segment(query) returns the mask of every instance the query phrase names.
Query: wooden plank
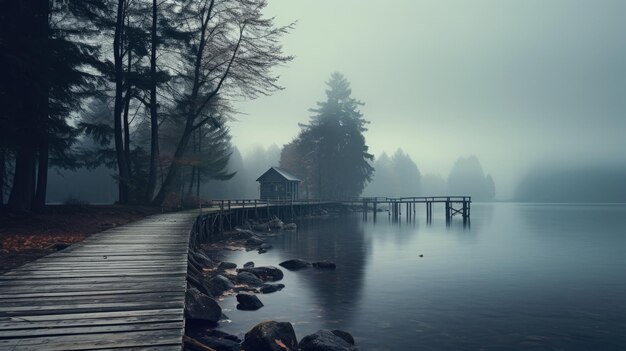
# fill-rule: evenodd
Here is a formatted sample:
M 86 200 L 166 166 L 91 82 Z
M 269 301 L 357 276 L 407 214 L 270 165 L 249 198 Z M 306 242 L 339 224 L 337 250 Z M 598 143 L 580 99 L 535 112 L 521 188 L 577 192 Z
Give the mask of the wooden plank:
M 106 265 L 98 264 L 91 266 L 86 266 L 82 265 L 78 267 L 71 265 L 43 265 L 18 268 L 4 275 L 7 276 L 19 274 L 22 272 L 31 272 L 41 274 L 53 274 L 58 271 L 87 272 L 110 271 L 113 266 L 117 270 L 147 270 L 154 269 L 152 270 L 168 269 L 177 270 L 186 268 L 186 263 L 153 265 L 142 263 L 136 264 L 132 263 L 120 264 L 115 264 L 111 263 Z
M 25 338 L 19 339 L 19 343 L 14 347 L 14 351 L 39 351 L 43 350 L 52 351 L 93 350 L 112 348 L 119 348 L 153 346 L 180 345 L 182 338 L 182 332 L 180 328 L 171 329 L 148 331 L 136 331 L 112 333 L 73 335 L 29 338 Z
M 121 283 L 140 284 L 146 282 L 161 282 L 166 283 L 172 280 L 165 276 L 159 277 L 127 277 L 121 276 L 119 277 L 105 277 L 83 278 L 78 277 L 72 278 L 66 278 L 56 279 L 52 278 L 38 279 L 10 280 L 2 281 L 2 285 L 7 288 L 13 287 L 26 286 L 33 288 L 37 286 L 43 286 L 47 287 L 54 284 L 63 285 L 79 284 L 83 285 L 87 284 L 94 285 L 112 283 Z
M 26 329 L 0 330 L 0 338 L 28 338 L 44 336 L 89 334 L 106 333 L 112 333 L 136 331 L 156 330 L 179 329 L 183 329 L 183 321 L 177 319 L 176 321 L 160 322 L 156 323 L 143 321 L 142 323 L 114 325 L 101 325 L 64 327 L 50 328 Z
M 85 291 L 85 290 L 66 292 L 43 292 L 11 294 L 0 294 L 0 299 L 27 298 L 63 297 L 82 296 L 95 296 L 115 294 L 137 294 L 149 292 L 153 290 L 141 289 L 122 289 L 118 290 L 104 290 Z M 181 286 L 175 287 L 177 288 L 165 290 L 161 289 L 160 292 L 175 292 L 179 293 L 181 290 Z
M 86 295 L 82 296 L 39 297 L 35 303 L 39 306 L 46 305 L 54 305 L 61 304 L 68 301 L 75 303 L 87 303 L 91 302 L 95 303 L 114 302 L 145 301 L 159 301 L 178 300 L 180 292 L 175 291 L 173 292 L 146 292 L 130 294 L 124 294 L 116 293 L 103 295 L 93 296 Z M 0 307 L 12 307 L 33 305 L 33 298 L 29 297 L 20 297 L 16 298 L 0 299 Z
M 90 278 L 103 278 L 108 277 L 112 278 L 117 277 L 121 278 L 130 277 L 156 277 L 179 276 L 187 271 L 180 269 L 167 271 L 160 270 L 150 271 L 137 270 L 134 272 L 125 272 L 121 270 L 95 272 L 91 271 L 83 272 L 68 271 L 63 273 L 59 272 L 54 273 L 54 277 L 51 279 L 51 274 L 47 273 L 39 274 L 34 274 L 29 272 L 19 275 L 6 275 L 0 276 L 0 285 L 5 281 L 9 281 L 30 280 L 34 279 L 45 280 L 43 279 L 61 281 L 67 278 L 81 278 L 85 279 Z
M 176 282 L 175 281 L 168 284 L 164 284 L 161 282 L 152 283 L 148 282 L 142 284 L 134 283 L 116 283 L 94 284 L 72 284 L 42 286 L 37 288 L 37 292 L 59 292 L 82 291 L 88 291 L 109 290 L 118 289 L 122 290 L 129 289 L 139 289 L 154 290 L 162 288 L 165 289 L 179 288 L 184 291 L 186 283 Z M 0 292 L 4 294 L 9 293 L 28 293 L 33 292 L 33 288 L 26 285 L 18 287 L 16 287 L 9 290 L 0 290 Z
M 177 313 L 182 316 L 184 311 L 177 308 L 171 309 L 154 309 L 138 310 L 120 311 L 98 312 L 89 313 L 61 314 L 35 315 L 32 316 L 28 315 L 21 316 L 18 318 L 13 317 L 9 318 L 10 321 L 25 320 L 29 322 L 54 321 L 69 320 L 84 319 L 103 318 L 126 317 L 149 316 Z
M 128 351 L 180 351 L 181 349 L 181 345 L 170 345 L 168 346 L 160 346 L 138 347 L 124 347 L 123 350 Z M 119 348 L 114 348 L 116 349 L 110 348 L 105 348 L 103 349 L 97 349 L 100 351 L 117 351 L 122 350 Z
M 39 314 L 64 313 L 75 313 L 98 312 L 117 311 L 143 309 L 168 308 L 184 308 L 184 301 L 177 300 L 173 302 L 166 301 L 158 302 L 126 302 L 102 303 L 68 304 L 48 306 L 43 305 L 31 306 L 22 306 L 0 307 L 0 312 L 6 316 L 19 316 L 23 314 L 35 315 Z
M 7 332 L 13 330 L 22 330 L 46 328 L 82 327 L 87 326 L 112 325 L 140 324 L 144 323 L 167 322 L 180 321 L 181 317 L 180 313 L 174 313 L 172 314 L 137 316 L 126 316 L 105 318 L 101 317 L 96 318 L 72 319 L 45 321 L 34 322 L 22 320 L 11 321 L 7 322 L 0 322 L 0 333 Z

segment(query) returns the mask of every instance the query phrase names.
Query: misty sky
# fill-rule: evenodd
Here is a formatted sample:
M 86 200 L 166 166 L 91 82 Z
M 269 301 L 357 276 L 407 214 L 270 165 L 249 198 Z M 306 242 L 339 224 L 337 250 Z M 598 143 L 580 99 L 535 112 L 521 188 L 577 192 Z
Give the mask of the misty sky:
M 353 96 L 365 102 L 362 112 L 371 123 L 366 137 L 372 153 L 393 152 L 398 146 L 411 155 L 422 173 L 440 173 L 446 178 L 457 156 L 478 155 L 486 172 L 493 174 L 499 198 L 509 197 L 521 176 L 537 162 L 563 163 L 573 161 L 626 162 L 626 20 L 626 1 L 524 0 L 443 1 L 397 0 L 378 2 L 358 0 L 269 0 L 268 12 L 280 25 L 298 20 L 296 28 L 284 41 L 285 52 L 297 57 L 289 66 L 280 69 L 281 83 L 286 89 L 271 96 L 236 105 L 244 113 L 232 126 L 233 142 L 244 154 L 257 145 L 284 144 L 294 138 L 299 130 L 297 123 L 309 121 L 308 109 L 324 98 L 325 83 L 333 71 L 341 71 L 352 84 Z

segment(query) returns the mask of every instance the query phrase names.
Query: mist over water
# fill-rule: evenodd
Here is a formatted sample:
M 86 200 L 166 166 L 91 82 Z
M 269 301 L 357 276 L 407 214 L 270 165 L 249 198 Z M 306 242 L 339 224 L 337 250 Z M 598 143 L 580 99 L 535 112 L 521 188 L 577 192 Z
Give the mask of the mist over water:
M 285 271 L 285 289 L 278 293 L 258 296 L 266 306 L 255 312 L 237 311 L 235 297 L 227 298 L 221 303 L 232 322 L 220 325 L 225 331 L 242 335 L 260 320 L 291 320 L 299 338 L 322 328 L 349 330 L 363 349 L 382 350 L 424 349 L 429 350 L 456 349 L 565 349 L 569 350 L 622 349 L 626 346 L 626 286 L 623 275 L 626 259 L 622 251 L 626 244 L 626 205 L 612 205 L 473 204 L 471 227 L 464 227 L 458 218 L 447 228 L 440 208 L 435 207 L 432 226 L 427 226 L 420 207 L 416 222 L 391 223 L 384 212 L 379 213 L 376 221 L 363 222 L 360 215 L 347 218 L 299 221 L 299 232 L 280 234 L 269 240 L 275 247 L 263 256 L 252 252 L 232 252 L 224 258 L 240 265 L 250 260 L 259 265 L 276 265 L 284 260 L 298 258 L 310 260 L 329 259 L 337 263 L 337 271 L 306 270 L 295 272 Z
M 244 153 L 261 138 L 264 145 L 289 143 L 298 131 L 298 124 L 308 121 L 309 109 L 323 98 L 323 84 L 332 71 L 341 71 L 351 82 L 354 96 L 366 104 L 361 108 L 365 118 L 371 122 L 365 135 L 372 153 L 377 157 L 384 152 L 390 155 L 399 147 L 411 157 L 422 174 L 434 174 L 446 179 L 458 157 L 477 156 L 487 174 L 491 174 L 496 185 L 496 198 L 502 200 L 516 199 L 518 186 L 537 163 L 546 164 L 559 168 L 570 162 L 585 167 L 598 163 L 626 165 L 626 138 L 622 137 L 626 129 L 626 41 L 623 34 L 625 27 L 621 14 L 626 12 L 626 2 L 613 0 L 593 1 L 512 1 L 484 0 L 467 2 L 394 0 L 380 4 L 352 0 L 340 1 L 307 1 L 273 0 L 267 10 L 281 22 L 298 21 L 296 29 L 285 40 L 285 49 L 297 57 L 281 73 L 281 83 L 286 89 L 270 97 L 241 103 L 241 110 L 247 114 L 231 127 L 235 142 Z

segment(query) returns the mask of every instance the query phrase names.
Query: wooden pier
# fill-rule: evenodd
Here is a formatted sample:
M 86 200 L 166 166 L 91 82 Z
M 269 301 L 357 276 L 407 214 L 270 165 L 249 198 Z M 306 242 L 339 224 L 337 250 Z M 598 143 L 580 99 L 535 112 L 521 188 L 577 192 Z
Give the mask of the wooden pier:
M 158 215 L 92 235 L 82 242 L 33 262 L 0 276 L 0 350 L 91 350 L 112 349 L 181 350 L 183 332 L 189 234 L 197 215 L 196 211 Z
M 432 197 L 408 197 L 394 198 L 380 197 L 362 198 L 363 214 L 365 219 L 367 219 L 368 211 L 372 211 L 374 220 L 376 219 L 378 211 L 381 205 L 386 205 L 388 209 L 388 215 L 395 221 L 401 220 L 403 209 L 406 220 L 411 220 L 415 218 L 418 204 L 425 204 L 426 222 L 432 224 L 433 210 L 433 204 L 444 204 L 444 215 L 446 224 L 450 224 L 452 218 L 456 215 L 461 215 L 464 224 L 468 224 L 470 219 L 471 211 L 471 196 L 434 196 Z
M 426 223 L 431 225 L 433 218 L 433 204 L 440 204 L 444 205 L 444 216 L 446 224 L 450 224 L 454 216 L 460 215 L 465 225 L 470 221 L 472 200 L 470 196 L 432 196 L 430 197 L 402 197 L 398 198 L 380 197 L 368 197 L 332 200 L 269 200 L 247 199 L 227 199 L 215 200 L 200 206 L 200 211 L 212 211 L 211 224 L 213 232 L 220 232 L 224 230 L 229 230 L 244 223 L 250 219 L 259 220 L 270 220 L 273 216 L 283 219 L 291 219 L 316 213 L 325 208 L 340 206 L 346 206 L 361 207 L 364 219 L 368 219 L 368 214 L 372 211 L 373 219 L 376 220 L 378 212 L 383 210 L 383 206 L 386 206 L 390 218 L 394 221 L 399 221 L 404 213 L 407 220 L 415 220 L 418 205 L 425 204 Z

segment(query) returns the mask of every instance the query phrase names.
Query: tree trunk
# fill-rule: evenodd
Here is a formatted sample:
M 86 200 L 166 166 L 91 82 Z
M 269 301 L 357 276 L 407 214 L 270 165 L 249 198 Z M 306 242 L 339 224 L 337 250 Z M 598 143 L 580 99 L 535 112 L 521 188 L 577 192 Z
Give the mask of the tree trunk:
M 121 40 L 123 35 L 125 11 L 125 0 L 118 0 L 118 4 L 113 49 L 115 72 L 115 92 L 114 113 L 113 117 L 114 121 L 115 146 L 118 166 L 118 173 L 119 203 L 128 203 L 128 189 L 129 175 L 130 171 L 128 165 L 124 148 L 122 125 L 123 99 L 123 79 L 124 75 L 122 51 L 122 45 Z
M 47 129 L 43 131 L 39 149 L 38 160 L 37 182 L 35 198 L 33 206 L 33 210 L 40 212 L 45 209 L 47 189 L 47 181 L 49 161 L 49 142 Z
M 151 132 L 151 137 L 150 160 L 148 180 L 145 197 L 145 202 L 148 203 L 152 200 L 152 198 L 156 184 L 157 174 L 157 165 L 159 157 L 159 130 L 157 110 L 156 77 L 156 64 L 157 38 L 157 1 L 153 0 L 152 7 L 151 47 L 150 70 L 151 78 L 150 85 L 150 110 Z
M 174 191 L 174 181 L 179 176 L 180 168 L 180 160 L 182 160 L 184 153 L 187 147 L 192 130 L 192 125 L 193 121 L 188 119 L 186 125 L 186 127 L 177 145 L 172 162 L 168 170 L 167 174 L 159 191 L 152 204 L 158 205 L 162 204 L 168 194 Z
M 49 25 L 50 3 L 46 1 L 46 4 L 42 4 L 42 9 L 46 13 L 40 20 L 41 30 L 46 34 L 42 36 L 42 45 L 38 48 L 39 52 L 39 58 L 42 62 L 42 74 L 38 91 L 37 90 L 38 104 L 38 132 L 39 136 L 38 145 L 38 160 L 36 189 L 33 206 L 34 210 L 40 212 L 45 209 L 47 189 L 47 183 L 49 160 L 49 127 L 48 122 L 50 110 L 49 107 L 50 83 L 48 77 L 49 37 Z
M 193 153 L 191 156 L 191 158 L 194 162 L 192 162 L 191 167 L 190 181 L 186 195 L 187 198 L 190 198 L 192 194 L 194 182 L 195 182 L 196 173 L 198 170 L 196 165 L 194 165 L 194 164 L 197 159 L 198 155 L 197 144 L 197 133 L 193 133 Z
M 129 49 L 128 54 L 128 65 L 126 73 L 126 93 L 124 99 L 123 125 L 124 139 L 124 150 L 126 166 L 128 170 L 128 178 L 130 183 L 132 177 L 132 172 L 130 152 L 130 134 L 129 121 L 128 117 L 129 115 L 130 103 L 132 95 L 132 85 L 130 79 L 132 63 L 131 51 Z M 129 186 L 128 191 L 129 202 L 132 198 L 132 190 Z
M 9 199 L 9 207 L 20 212 L 28 212 L 32 210 L 35 193 L 37 150 L 42 131 L 47 134 L 46 123 L 48 116 L 48 62 L 46 58 L 46 53 L 48 45 L 49 22 L 49 9 L 50 3 L 46 0 L 33 1 L 27 12 L 16 14 L 21 17 L 26 28 L 24 38 L 31 46 L 36 47 L 37 52 L 29 51 L 26 58 L 29 64 L 30 75 L 25 77 L 26 83 L 15 88 L 18 89 L 23 88 L 21 119 L 18 129 L 20 133 L 19 143 L 15 157 L 15 171 L 12 190 Z
M 5 182 L 6 176 L 5 178 L 6 168 L 6 151 L 4 148 L 0 148 L 0 205 L 1 207 L 4 203 L 4 194 Z
M 198 168 L 197 177 L 196 193 L 196 197 L 200 202 L 200 171 Z M 198 153 L 201 154 L 202 152 L 202 131 L 200 127 L 198 130 Z
M 192 165 L 191 170 L 190 180 L 186 196 L 187 198 L 191 198 L 193 187 L 196 177 L 196 167 Z
M 35 163 L 36 153 L 32 144 L 25 142 L 23 146 L 17 151 L 15 159 L 15 171 L 13 183 L 8 203 L 9 207 L 16 211 L 25 212 L 30 212 L 32 208 L 32 202 L 34 195 L 34 187 Z

